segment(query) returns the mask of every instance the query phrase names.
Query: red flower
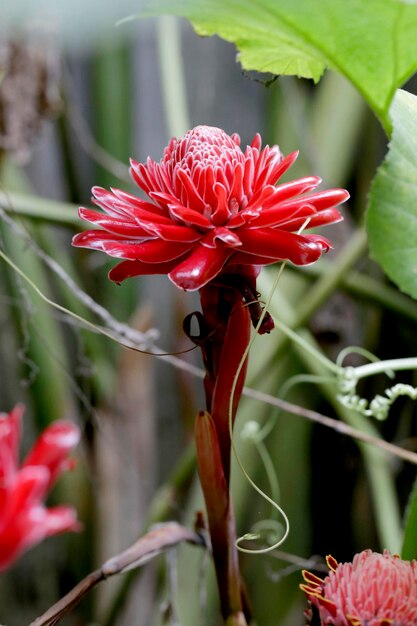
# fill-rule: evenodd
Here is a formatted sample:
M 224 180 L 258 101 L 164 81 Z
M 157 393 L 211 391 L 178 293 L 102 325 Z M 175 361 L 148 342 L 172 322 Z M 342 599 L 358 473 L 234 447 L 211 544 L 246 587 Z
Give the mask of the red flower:
M 148 158 L 146 165 L 131 160 L 131 174 L 135 182 L 149 197 L 151 202 L 117 189 L 109 192 L 99 187 L 93 188 L 93 202 L 104 210 L 105 214 L 86 208 L 79 208 L 81 218 L 104 229 L 87 231 L 75 236 L 73 242 L 75 246 L 102 250 L 111 256 L 125 260 L 110 271 L 109 277 L 117 282 L 133 276 L 148 274 L 167 274 L 174 284 L 185 290 L 198 290 L 222 272 L 239 273 L 243 266 L 267 265 L 286 258 L 299 266 L 315 262 L 330 246 L 328 240 L 318 235 L 296 234 L 309 217 L 308 228 L 337 222 L 343 218 L 335 207 L 349 197 L 348 191 L 335 189 L 305 195 L 321 182 L 320 178 L 311 176 L 275 186 L 278 180 L 295 161 L 297 152 L 284 157 L 277 146 L 261 148 L 261 138 L 258 134 L 243 153 L 238 135 L 229 136 L 221 129 L 198 125 L 181 139 L 172 138 L 159 164 Z
M 77 426 L 68 421 L 60 420 L 53 423 L 40 436 L 20 468 L 18 464 L 18 456 L 21 431 L 21 419 L 24 409 L 23 405 L 18 405 L 8 414 L 0 414 L 0 571 L 10 566 L 22 553 L 48 536 L 67 531 L 79 529 L 75 511 L 70 506 L 59 506 L 49 509 L 44 506 L 43 501 L 55 480 L 61 472 L 70 468 L 74 464 L 66 456 L 77 444 L 81 435 Z
M 417 561 L 405 561 L 387 551 L 381 554 L 366 550 L 356 555 L 351 563 L 338 564 L 332 557 L 327 557 L 327 563 L 332 572 L 323 580 L 305 570 L 303 574 L 306 584 L 301 586 L 311 602 L 318 609 L 321 625 L 348 626 L 415 626 L 417 622 Z

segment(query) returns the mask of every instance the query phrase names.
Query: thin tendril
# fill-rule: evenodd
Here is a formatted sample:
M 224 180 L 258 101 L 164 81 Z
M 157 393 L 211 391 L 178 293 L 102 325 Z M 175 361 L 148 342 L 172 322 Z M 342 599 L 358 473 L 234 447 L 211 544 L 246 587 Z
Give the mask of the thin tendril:
M 236 546 L 239 551 L 251 554 L 262 554 L 267 553 L 276 549 L 286 540 L 290 530 L 290 522 L 285 512 L 280 505 L 265 493 L 254 481 L 249 475 L 242 463 L 238 454 L 234 440 L 233 425 L 233 402 L 239 377 L 251 349 L 257 337 L 258 331 L 261 327 L 264 319 L 286 265 L 288 261 L 284 261 L 281 265 L 279 270 L 275 278 L 271 289 L 260 317 L 256 325 L 255 330 L 243 354 L 235 375 L 231 391 L 229 406 L 228 424 L 231 447 L 238 465 L 243 474 L 251 486 L 256 491 L 280 514 L 284 521 L 284 533 L 282 537 L 269 547 L 256 549 L 249 549 L 241 547 L 240 543 L 245 540 L 259 539 L 259 535 L 252 533 L 246 534 L 236 540 Z M 321 357 L 314 349 L 314 354 L 323 361 L 326 366 L 333 371 L 339 372 L 340 368 L 325 357 Z M 290 336 L 294 335 L 293 339 L 302 345 L 311 353 L 313 349 L 294 333 L 285 327 L 284 331 L 287 331 Z M 307 218 L 301 227 L 298 232 L 301 233 L 307 226 L 311 218 Z
M 244 535 L 236 540 L 236 547 L 242 552 L 252 554 L 262 554 L 267 553 L 276 549 L 285 541 L 289 533 L 290 527 L 290 522 L 285 512 L 280 505 L 266 494 L 254 481 L 250 476 L 244 467 L 241 461 L 234 442 L 233 423 L 233 405 L 236 389 L 240 374 L 251 349 L 257 337 L 258 331 L 261 327 L 266 314 L 286 265 L 288 261 L 283 261 L 275 278 L 271 289 L 260 317 L 257 323 L 253 334 L 243 354 L 235 375 L 231 391 L 229 406 L 228 424 L 231 447 L 238 465 L 243 474 L 253 489 L 259 493 L 263 499 L 267 501 L 282 517 L 284 521 L 284 535 L 272 545 L 266 548 L 252 549 L 242 548 L 240 543 L 245 540 L 251 540 L 260 538 L 258 534 L 250 533 Z M 324 357 L 321 358 L 325 360 L 325 365 L 334 371 L 339 372 L 340 368 Z M 311 353 L 312 348 L 291 331 L 295 336 L 294 340 L 303 345 Z M 301 233 L 308 225 L 311 219 L 309 216 L 305 221 L 297 233 Z M 314 352 L 317 357 L 316 351 Z
M 271 546 L 266 548 L 250 549 L 241 547 L 240 542 L 260 538 L 257 534 L 246 534 L 236 540 L 236 547 L 242 552 L 252 554 L 261 554 L 269 552 L 278 548 L 285 540 L 289 534 L 290 526 L 289 520 L 284 510 L 255 483 L 246 470 L 241 461 L 235 445 L 233 431 L 233 403 L 238 380 L 243 367 L 254 342 L 257 337 L 257 332 L 260 328 L 285 267 L 286 263 L 285 260 L 281 265 L 267 299 L 266 304 L 255 328 L 255 331 L 246 348 L 243 354 L 236 373 L 232 386 L 229 407 L 229 433 L 231 442 L 231 446 L 237 463 L 239 467 L 246 479 L 255 491 L 275 509 L 282 517 L 284 521 L 284 533 L 282 537 Z
M 371 362 L 377 362 L 381 360 L 378 357 L 368 350 L 364 348 L 357 346 L 348 346 L 340 351 L 337 357 L 336 364 L 341 367 L 343 367 L 343 362 L 346 357 L 351 354 L 358 354 L 366 358 Z
M 340 367 L 317 350 L 311 345 L 303 339 L 294 331 L 280 320 L 275 320 L 277 324 L 281 329 L 292 341 L 296 343 L 313 356 L 319 361 L 327 368 L 336 374 L 340 374 Z
M 299 374 L 292 377 L 282 386 L 277 395 L 283 400 L 287 395 L 290 390 L 294 386 L 301 383 L 311 383 L 315 384 L 331 382 L 335 379 L 331 377 L 321 376 L 310 374 Z M 283 409 L 278 409 L 270 418 L 258 432 L 254 438 L 256 437 L 256 441 L 263 441 L 272 431 L 278 418 L 283 411 Z

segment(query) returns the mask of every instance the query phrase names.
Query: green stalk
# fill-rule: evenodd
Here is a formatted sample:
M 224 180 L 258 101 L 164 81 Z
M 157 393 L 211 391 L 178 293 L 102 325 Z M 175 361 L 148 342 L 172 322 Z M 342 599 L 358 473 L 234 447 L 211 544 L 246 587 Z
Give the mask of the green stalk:
M 103 47 L 94 58 L 92 73 L 93 100 L 97 105 L 94 111 L 93 126 L 95 130 L 95 137 L 99 146 L 105 150 L 111 155 L 127 165 L 131 155 L 132 99 L 131 86 L 132 82 L 129 44 L 121 40 L 113 39 L 111 44 Z M 120 185 L 120 180 L 115 177 L 103 167 L 98 167 L 98 179 L 103 186 L 107 187 Z
M 87 356 L 94 366 L 92 381 L 100 397 L 106 397 L 113 385 L 114 377 L 114 370 L 112 362 L 112 345 L 102 341 L 102 337 L 89 331 L 79 331 L 75 328 L 74 333 L 81 332 L 82 342 Z M 64 247 L 57 242 L 50 230 L 39 233 L 39 242 L 44 252 L 54 259 L 73 280 L 80 282 L 76 271 L 70 259 L 68 247 Z M 54 276 L 57 289 L 60 296 L 59 300 L 68 310 L 72 311 L 82 318 L 92 322 L 91 314 L 73 293 L 70 287 L 62 280 Z
M 42 221 L 46 221 L 54 223 L 80 227 L 81 222 L 77 214 L 78 206 L 72 204 L 60 201 L 52 200 L 14 191 L 5 191 L 0 189 L 0 208 L 9 213 Z
M 314 147 L 315 162 L 318 172 L 329 186 L 344 184 L 354 162 L 358 140 L 360 140 L 367 108 L 366 103 L 357 90 L 342 75 L 328 70 L 315 89 L 315 95 L 310 104 L 311 120 L 310 129 L 312 142 Z
M 28 344 L 25 350 L 24 360 L 32 361 L 37 371 L 31 385 L 32 397 L 34 401 L 39 424 L 43 427 L 50 422 L 67 414 L 72 404 L 68 380 L 68 376 L 71 371 L 63 342 L 62 332 L 58 322 L 54 318 L 49 307 L 37 299 L 32 300 L 30 293 L 25 286 L 21 286 L 28 299 L 26 304 L 22 298 L 20 283 L 11 270 L 9 276 L 10 291 L 18 302 L 21 309 L 14 317 L 17 323 L 17 333 L 23 326 L 27 334 Z M 6 251 L 13 260 L 18 260 L 19 266 L 44 293 L 53 298 L 45 271 L 37 256 L 5 225 L 1 225 L 1 237 L 5 244 Z M 32 224 L 31 235 L 36 238 L 37 234 Z M 23 377 L 28 375 L 30 380 L 31 376 L 24 372 Z M 23 344 L 27 341 L 22 337 Z
M 133 96 L 131 88 L 132 83 L 131 66 L 131 50 L 130 43 L 117 38 L 117 30 L 109 45 L 104 46 L 95 56 L 92 67 L 92 76 L 93 102 L 97 103 L 94 109 L 94 117 L 92 121 L 97 144 L 109 154 L 127 165 L 132 154 L 132 108 Z M 122 289 L 118 289 L 116 298 L 114 285 L 110 283 L 102 272 L 100 276 L 96 276 L 97 288 L 100 293 L 100 300 L 103 305 L 120 319 L 127 319 L 132 313 L 136 306 L 136 287 L 133 281 L 128 281 Z M 97 177 L 94 182 L 108 188 L 112 186 L 120 188 L 120 180 L 103 167 L 99 166 L 96 173 Z
M 73 399 L 69 380 L 71 369 L 66 350 L 61 326 L 52 315 L 49 307 L 37 299 L 32 300 L 30 292 L 22 284 L 22 289 L 14 273 L 7 268 L 10 290 L 23 309 L 15 317 L 18 333 L 22 327 L 28 335 L 28 345 L 24 357 L 30 359 L 38 370 L 31 385 L 32 397 L 35 405 L 38 425 L 43 427 L 53 420 L 63 416 L 72 410 Z M 53 298 L 47 274 L 42 264 L 34 252 L 5 224 L 1 224 L 2 241 L 6 252 L 44 293 Z M 2 169 L 2 183 L 14 189 L 22 189 L 26 192 L 30 189 L 28 181 L 17 169 L 6 166 Z M 41 226 L 22 220 L 23 226 L 27 229 L 30 236 L 37 240 L 41 233 Z M 23 294 L 27 294 L 27 304 L 25 304 Z M 21 341 L 26 342 L 24 336 Z
M 168 135 L 182 137 L 189 128 L 189 117 L 187 104 L 186 87 L 181 50 L 181 40 L 180 23 L 177 18 L 169 16 L 162 16 L 157 19 L 157 39 L 159 58 L 159 62 L 165 118 Z

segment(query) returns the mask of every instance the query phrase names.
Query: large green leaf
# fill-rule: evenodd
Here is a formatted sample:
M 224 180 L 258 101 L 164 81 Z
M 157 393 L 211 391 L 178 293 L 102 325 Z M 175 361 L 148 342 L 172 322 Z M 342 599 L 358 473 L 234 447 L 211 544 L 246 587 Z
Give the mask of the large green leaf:
M 417 559 L 417 480 L 414 484 L 412 491 L 410 495 L 404 518 L 404 536 L 401 554 L 401 558 L 408 560 Z
M 385 126 L 389 128 L 388 108 L 395 90 L 417 70 L 417 5 L 393 0 L 147 0 L 143 14 L 169 13 L 186 17 L 192 22 L 197 32 L 202 35 L 218 35 L 227 40 L 235 43 L 240 52 L 240 60 L 244 69 L 313 78 L 316 82 L 327 66 L 345 75 L 363 95 Z
M 367 226 L 372 257 L 378 261 L 388 275 L 398 286 L 401 290 L 417 299 L 417 97 L 400 89 L 395 96 L 391 110 L 394 130 L 387 157 L 379 169 L 372 185 L 367 218 Z

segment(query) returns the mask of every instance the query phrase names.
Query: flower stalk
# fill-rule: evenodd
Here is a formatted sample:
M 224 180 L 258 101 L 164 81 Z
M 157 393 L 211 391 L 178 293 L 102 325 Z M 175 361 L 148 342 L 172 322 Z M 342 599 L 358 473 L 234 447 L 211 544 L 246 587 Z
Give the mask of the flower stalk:
M 218 584 L 222 614 L 226 622 L 233 616 L 242 612 L 241 585 L 239 570 L 237 549 L 235 545 L 236 537 L 234 516 L 229 491 L 229 485 L 223 470 L 223 463 L 215 423 L 208 412 L 199 411 L 196 420 L 196 444 L 198 469 L 206 505 L 214 560 Z
M 120 261 L 108 274 L 116 284 L 135 276 L 166 273 L 174 285 L 186 291 L 199 291 L 202 311 L 193 313 L 184 320 L 184 329 L 189 338 L 200 347 L 206 372 L 205 379 L 206 410 L 198 413 L 196 424 L 197 462 L 206 505 L 223 618 L 226 626 L 244 626 L 250 614 L 239 571 L 234 517 L 229 490 L 233 424 L 246 377 L 251 322 L 259 334 L 269 333 L 274 327 L 273 320 L 260 304 L 255 282 L 261 266 L 287 260 L 299 266 L 313 263 L 332 246 L 322 235 L 304 233 L 304 229 L 339 222 L 342 217 L 337 207 L 350 196 L 343 188 L 310 193 L 322 182 L 316 175 L 277 185 L 278 181 L 297 159 L 297 152 L 284 156 L 277 146 L 261 148 L 261 137 L 256 135 L 251 144 L 242 151 L 238 134 L 229 136 L 222 129 L 199 126 L 187 132 L 182 139 L 172 138 L 159 163 L 148 158 L 145 164 L 131 161 L 131 176 L 149 198 L 145 200 L 118 189 L 93 188 L 93 201 L 102 211 L 80 208 L 79 217 L 99 227 L 74 236 L 74 246 L 104 251 Z

